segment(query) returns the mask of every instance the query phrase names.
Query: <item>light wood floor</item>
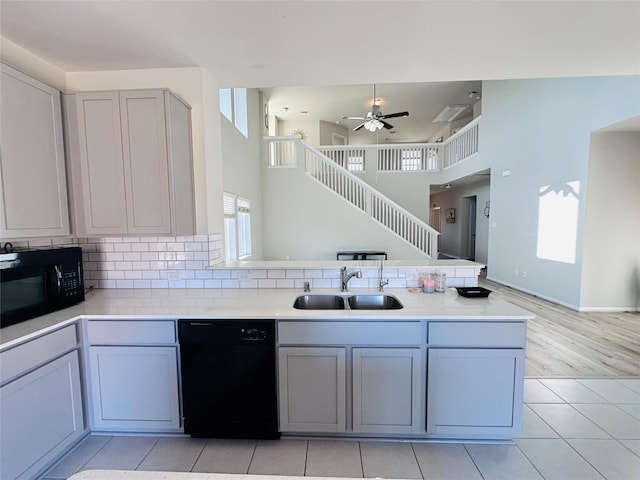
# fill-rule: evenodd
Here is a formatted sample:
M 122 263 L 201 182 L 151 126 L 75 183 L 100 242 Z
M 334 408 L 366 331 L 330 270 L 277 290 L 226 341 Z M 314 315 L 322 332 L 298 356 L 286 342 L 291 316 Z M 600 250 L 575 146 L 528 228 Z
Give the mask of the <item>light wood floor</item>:
M 560 377 L 579 378 L 602 377 L 640 377 L 640 313 L 581 313 L 482 278 L 479 285 L 492 290 L 491 294 L 502 298 L 535 314 L 536 318 L 528 323 L 525 375 L 529 377 Z

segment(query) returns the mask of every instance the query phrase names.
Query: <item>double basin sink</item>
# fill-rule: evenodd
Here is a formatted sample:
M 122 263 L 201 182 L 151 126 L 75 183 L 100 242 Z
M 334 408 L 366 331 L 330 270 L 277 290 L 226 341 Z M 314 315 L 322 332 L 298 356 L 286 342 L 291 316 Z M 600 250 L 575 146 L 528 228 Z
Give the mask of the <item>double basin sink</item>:
M 391 295 L 381 294 L 362 294 L 346 296 L 323 294 L 311 294 L 297 297 L 293 305 L 294 308 L 304 310 L 394 310 L 401 309 L 404 307 L 397 298 Z

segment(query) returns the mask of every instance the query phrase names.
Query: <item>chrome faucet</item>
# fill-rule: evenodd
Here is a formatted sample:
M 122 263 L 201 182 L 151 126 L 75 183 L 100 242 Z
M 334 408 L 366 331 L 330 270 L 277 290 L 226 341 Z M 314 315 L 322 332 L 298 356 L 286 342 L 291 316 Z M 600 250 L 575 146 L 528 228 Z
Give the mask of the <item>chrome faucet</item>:
M 353 277 L 359 278 L 363 277 L 361 271 L 354 271 L 347 274 L 347 267 L 345 266 L 340 269 L 341 291 L 346 293 L 348 290 L 348 284 L 349 280 Z
M 389 279 L 383 279 L 382 274 L 383 276 L 383 268 L 384 260 L 380 260 L 378 284 L 379 286 L 379 291 L 382 292 L 384 287 L 385 286 L 389 283 Z

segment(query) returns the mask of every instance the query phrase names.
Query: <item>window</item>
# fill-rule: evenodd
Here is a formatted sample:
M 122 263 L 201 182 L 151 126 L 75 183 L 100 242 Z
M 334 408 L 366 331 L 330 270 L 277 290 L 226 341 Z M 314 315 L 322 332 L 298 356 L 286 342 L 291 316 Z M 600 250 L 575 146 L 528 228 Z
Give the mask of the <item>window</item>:
M 364 156 L 349 156 L 347 160 L 347 169 L 352 172 L 364 172 Z
M 237 88 L 232 89 L 219 89 L 220 103 L 220 111 L 230 122 L 234 123 L 236 129 L 242 133 L 248 139 L 248 113 L 247 92 L 246 88 Z
M 238 241 L 238 254 L 239 258 L 245 258 L 251 256 L 251 232 L 250 209 L 250 200 L 238 197 L 236 202 Z
M 244 136 L 248 138 L 248 119 L 247 92 L 245 88 L 234 89 L 234 123 L 236 127 Z
M 401 166 L 401 170 L 420 170 L 421 166 L 421 151 L 418 149 L 411 150 L 402 150 Z
M 251 232 L 250 209 L 250 200 L 228 193 L 223 193 L 223 204 L 225 239 L 225 253 L 227 262 L 236 261 L 251 256 Z
M 220 111 L 229 121 L 233 122 L 233 109 L 232 102 L 231 89 L 219 89 L 220 103 Z

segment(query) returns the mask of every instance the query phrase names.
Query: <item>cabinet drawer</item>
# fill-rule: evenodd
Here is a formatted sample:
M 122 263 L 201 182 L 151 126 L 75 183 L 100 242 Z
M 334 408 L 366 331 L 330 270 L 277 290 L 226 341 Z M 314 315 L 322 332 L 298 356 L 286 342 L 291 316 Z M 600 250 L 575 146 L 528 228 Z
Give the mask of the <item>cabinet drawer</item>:
M 76 347 L 78 342 L 75 323 L 66 327 L 5 351 L 0 354 L 0 383 L 4 383 L 7 380 L 19 374 L 43 363 L 61 354 Z
M 477 346 L 481 347 L 488 346 L 509 346 L 524 347 L 526 339 L 526 324 L 522 322 L 430 322 L 428 326 L 428 346 Z
M 280 345 L 290 344 L 303 345 L 366 345 L 370 344 L 381 345 L 415 345 L 420 343 L 421 331 L 420 322 L 356 322 L 346 321 L 335 322 L 313 321 L 278 322 L 278 340 Z
M 121 344 L 125 345 L 132 344 L 140 345 L 149 344 L 167 344 L 176 343 L 175 323 L 173 320 L 161 321 L 156 320 L 154 321 L 89 321 L 87 329 L 88 331 L 88 339 L 90 344 L 105 344 L 112 345 Z

